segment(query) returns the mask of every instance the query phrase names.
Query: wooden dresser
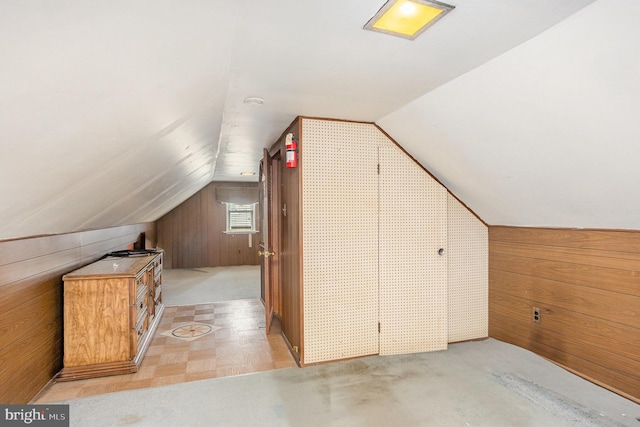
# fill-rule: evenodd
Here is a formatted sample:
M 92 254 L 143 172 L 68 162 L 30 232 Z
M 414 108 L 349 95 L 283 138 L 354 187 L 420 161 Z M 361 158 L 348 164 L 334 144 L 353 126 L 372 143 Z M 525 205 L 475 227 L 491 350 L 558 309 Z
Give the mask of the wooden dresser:
M 64 286 L 64 347 L 63 368 L 57 378 L 58 382 L 137 372 L 164 310 L 162 302 L 162 279 L 163 251 L 158 251 L 124 257 L 107 257 L 63 276 Z

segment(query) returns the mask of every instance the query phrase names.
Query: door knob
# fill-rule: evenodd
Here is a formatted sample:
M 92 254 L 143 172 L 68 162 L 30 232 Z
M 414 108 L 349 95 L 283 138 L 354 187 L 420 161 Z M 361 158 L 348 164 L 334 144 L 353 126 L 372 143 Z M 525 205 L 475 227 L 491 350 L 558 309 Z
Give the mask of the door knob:
M 440 248 L 438 251 L 438 255 L 443 256 L 445 254 L 445 250 L 444 248 Z
M 268 258 L 270 256 L 274 256 L 275 254 L 275 252 L 269 251 L 258 251 L 259 256 L 265 256 L 263 257 Z

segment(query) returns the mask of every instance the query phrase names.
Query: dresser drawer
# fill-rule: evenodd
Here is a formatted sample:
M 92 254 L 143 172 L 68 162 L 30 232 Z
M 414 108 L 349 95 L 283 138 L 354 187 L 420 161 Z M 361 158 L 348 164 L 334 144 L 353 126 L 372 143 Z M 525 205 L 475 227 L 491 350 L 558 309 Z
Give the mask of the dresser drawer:
M 136 300 L 134 305 L 138 306 L 142 303 L 146 304 L 147 300 L 148 288 L 146 285 L 142 284 L 137 287 L 136 292 Z

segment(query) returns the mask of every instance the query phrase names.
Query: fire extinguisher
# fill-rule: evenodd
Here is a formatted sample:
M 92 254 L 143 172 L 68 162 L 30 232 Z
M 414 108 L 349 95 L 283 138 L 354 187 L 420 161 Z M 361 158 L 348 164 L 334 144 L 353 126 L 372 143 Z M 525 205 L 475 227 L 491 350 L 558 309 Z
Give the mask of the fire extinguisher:
M 288 133 L 285 138 L 286 154 L 286 166 L 289 168 L 296 168 L 298 161 L 298 148 L 297 141 L 292 133 Z

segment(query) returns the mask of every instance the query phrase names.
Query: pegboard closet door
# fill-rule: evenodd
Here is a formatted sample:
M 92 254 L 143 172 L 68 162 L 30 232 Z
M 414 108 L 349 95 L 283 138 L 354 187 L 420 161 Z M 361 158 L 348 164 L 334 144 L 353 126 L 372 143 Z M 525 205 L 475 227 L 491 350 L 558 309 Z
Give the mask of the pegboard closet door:
M 380 354 L 384 355 L 443 350 L 447 348 L 447 193 L 445 188 L 436 181 L 392 142 L 380 145 L 379 201 L 380 205 L 379 265 L 380 307 Z M 440 248 L 445 250 L 444 255 L 437 254 Z
M 374 354 L 378 353 L 378 231 L 377 141 L 379 131 L 370 124 L 308 119 L 302 119 L 300 144 L 302 174 L 303 284 L 304 334 L 303 364 Z

